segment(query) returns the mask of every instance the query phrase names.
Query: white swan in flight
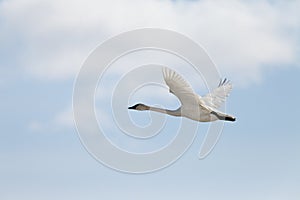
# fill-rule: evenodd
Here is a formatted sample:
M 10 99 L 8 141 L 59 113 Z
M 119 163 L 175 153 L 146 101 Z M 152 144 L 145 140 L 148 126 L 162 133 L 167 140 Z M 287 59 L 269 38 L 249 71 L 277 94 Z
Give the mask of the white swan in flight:
M 127 108 L 141 111 L 148 110 L 162 113 L 167 114 L 174 116 L 182 116 L 196 121 L 205 122 L 215 121 L 217 120 L 234 121 L 237 119 L 230 115 L 220 112 L 222 111 L 217 110 L 225 100 L 225 99 L 229 94 L 232 88 L 232 85 L 227 79 L 221 80 L 217 88 L 210 93 L 203 97 L 202 97 L 195 93 L 189 83 L 182 78 L 179 74 L 172 70 L 168 68 L 164 67 L 163 72 L 164 79 L 169 88 L 169 92 L 177 96 L 181 103 L 181 107 L 175 110 L 171 110 L 148 106 L 140 103 Z

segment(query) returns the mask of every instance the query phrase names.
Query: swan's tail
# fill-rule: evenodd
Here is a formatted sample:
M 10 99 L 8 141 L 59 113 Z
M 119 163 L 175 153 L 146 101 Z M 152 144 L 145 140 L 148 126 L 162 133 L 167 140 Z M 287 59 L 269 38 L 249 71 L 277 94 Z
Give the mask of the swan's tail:
M 226 115 L 224 119 L 226 121 L 236 121 L 236 118 L 232 116 L 228 115 Z
M 236 121 L 236 118 L 230 115 L 219 112 L 213 111 L 210 113 L 214 115 L 220 120 L 231 121 Z

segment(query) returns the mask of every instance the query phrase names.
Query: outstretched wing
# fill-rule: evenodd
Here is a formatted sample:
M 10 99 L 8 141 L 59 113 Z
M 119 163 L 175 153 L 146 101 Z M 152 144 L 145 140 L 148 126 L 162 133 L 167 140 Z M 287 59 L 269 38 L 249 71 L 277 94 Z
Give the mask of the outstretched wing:
M 227 81 L 226 77 L 224 80 L 221 80 L 217 88 L 212 91 L 212 92 L 201 98 L 202 101 L 208 106 L 214 108 L 218 108 L 224 103 L 227 96 L 229 96 L 229 94 L 232 89 L 232 85 L 228 79 Z
M 163 73 L 164 79 L 169 88 L 170 93 L 171 93 L 177 96 L 180 101 L 182 105 L 182 106 L 187 105 L 195 105 L 197 102 L 198 97 L 194 92 L 192 88 L 188 82 L 183 79 L 179 74 L 172 70 L 166 67 L 163 68 Z

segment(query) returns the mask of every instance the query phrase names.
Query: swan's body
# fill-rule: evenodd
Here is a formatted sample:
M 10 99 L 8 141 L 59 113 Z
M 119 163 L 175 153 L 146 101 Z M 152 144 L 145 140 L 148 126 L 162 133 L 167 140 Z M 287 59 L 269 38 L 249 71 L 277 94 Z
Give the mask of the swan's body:
M 232 84 L 225 79 L 219 83 L 219 86 L 210 93 L 203 97 L 202 97 L 195 93 L 189 83 L 182 78 L 179 74 L 172 70 L 168 68 L 163 68 L 163 73 L 164 79 L 170 90 L 169 91 L 176 96 L 177 96 L 181 103 L 181 107 L 175 110 L 170 110 L 148 106 L 143 104 L 137 104 L 127 109 L 144 110 L 149 110 L 162 113 L 167 114 L 174 116 L 181 116 L 197 121 L 204 122 L 208 122 L 218 120 L 235 121 L 235 117 L 229 115 L 221 112 L 217 110 L 225 100 L 225 99 L 229 94 L 232 88 Z

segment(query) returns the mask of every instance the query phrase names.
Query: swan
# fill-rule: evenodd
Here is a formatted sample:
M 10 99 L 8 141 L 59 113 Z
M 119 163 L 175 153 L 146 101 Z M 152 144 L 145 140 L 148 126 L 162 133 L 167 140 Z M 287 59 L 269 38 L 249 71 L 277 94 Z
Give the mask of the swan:
M 222 104 L 232 89 L 232 84 L 226 78 L 220 81 L 219 86 L 210 93 L 202 97 L 195 93 L 189 83 L 181 76 L 176 72 L 166 67 L 162 69 L 164 79 L 166 83 L 169 88 L 169 92 L 173 94 L 180 100 L 181 104 L 179 108 L 175 110 L 171 110 L 153 107 L 139 103 L 127 108 L 130 109 L 141 111 L 149 110 L 166 114 L 179 117 L 185 117 L 195 121 L 204 122 L 209 122 L 219 120 L 231 121 L 235 121 L 237 119 L 235 117 L 221 112 L 222 111 L 217 110 Z

